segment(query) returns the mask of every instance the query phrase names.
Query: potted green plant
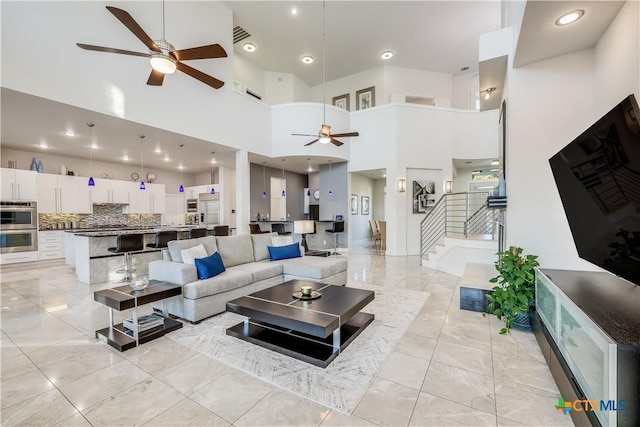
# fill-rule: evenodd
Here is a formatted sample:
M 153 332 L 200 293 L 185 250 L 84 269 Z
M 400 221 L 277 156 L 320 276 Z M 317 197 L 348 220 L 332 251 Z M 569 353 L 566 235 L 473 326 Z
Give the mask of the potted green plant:
M 500 330 L 500 334 L 508 333 L 512 326 L 530 328 L 529 315 L 529 307 L 535 303 L 535 277 L 534 268 L 539 265 L 536 255 L 523 255 L 523 248 L 512 246 L 507 250 L 498 252 L 499 260 L 494 264 L 499 275 L 489 280 L 493 283 L 497 283 L 491 293 L 487 294 L 487 311 L 505 322 L 505 326 Z

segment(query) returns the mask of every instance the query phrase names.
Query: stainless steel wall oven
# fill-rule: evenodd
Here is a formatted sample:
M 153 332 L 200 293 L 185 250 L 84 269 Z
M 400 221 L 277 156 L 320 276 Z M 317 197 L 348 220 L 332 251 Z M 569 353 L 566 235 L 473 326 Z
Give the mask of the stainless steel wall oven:
M 30 251 L 36 251 L 38 247 L 37 212 L 37 203 L 35 202 L 0 201 L 0 253 L 8 253 Z

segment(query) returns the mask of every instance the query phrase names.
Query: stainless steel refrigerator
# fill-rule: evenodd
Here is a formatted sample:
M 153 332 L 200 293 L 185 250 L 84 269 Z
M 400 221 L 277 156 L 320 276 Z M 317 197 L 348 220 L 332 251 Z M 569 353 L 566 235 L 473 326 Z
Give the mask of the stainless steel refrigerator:
M 216 194 L 201 193 L 203 194 L 199 194 L 198 201 L 199 199 L 198 207 L 198 211 L 200 215 L 200 222 L 201 226 L 208 226 L 219 225 L 220 205 L 219 196 Z

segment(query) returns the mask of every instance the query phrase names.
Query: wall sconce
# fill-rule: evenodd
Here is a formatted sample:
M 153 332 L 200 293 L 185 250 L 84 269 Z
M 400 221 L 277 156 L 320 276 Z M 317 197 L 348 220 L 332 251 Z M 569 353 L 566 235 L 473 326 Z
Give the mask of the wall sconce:
M 397 192 L 402 193 L 406 191 L 406 180 L 401 178 L 397 180 Z
M 447 193 L 452 193 L 453 189 L 453 181 L 445 181 L 444 186 L 444 192 Z
M 485 92 L 485 100 L 489 100 L 492 94 L 496 89 L 496 87 L 491 87 L 487 89 L 482 92 Z

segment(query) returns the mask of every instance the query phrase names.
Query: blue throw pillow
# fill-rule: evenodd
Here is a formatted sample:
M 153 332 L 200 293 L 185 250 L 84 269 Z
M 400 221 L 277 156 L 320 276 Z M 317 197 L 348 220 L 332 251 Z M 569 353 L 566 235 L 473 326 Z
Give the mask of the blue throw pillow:
M 294 243 L 289 245 L 281 246 L 273 247 L 275 246 L 267 246 L 270 256 L 270 261 L 300 257 L 301 257 L 300 248 L 298 243 Z
M 194 261 L 196 267 L 199 280 L 207 279 L 215 276 L 225 271 L 225 267 L 222 260 L 221 256 L 218 252 L 214 252 L 211 256 L 204 258 L 196 258 Z

